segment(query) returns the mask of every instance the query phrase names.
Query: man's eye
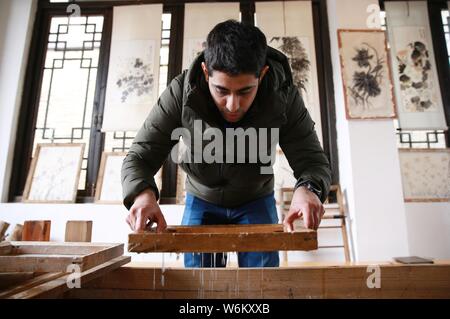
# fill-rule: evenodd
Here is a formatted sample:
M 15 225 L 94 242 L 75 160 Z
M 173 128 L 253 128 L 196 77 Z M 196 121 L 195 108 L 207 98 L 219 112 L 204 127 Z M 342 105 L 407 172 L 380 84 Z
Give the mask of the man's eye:
M 252 91 L 250 90 L 244 90 L 246 91 L 242 91 L 238 94 L 242 95 L 245 95 L 250 93 Z
M 221 95 L 223 96 L 224 95 L 228 94 L 228 92 L 223 90 L 217 89 L 216 88 L 216 92 Z

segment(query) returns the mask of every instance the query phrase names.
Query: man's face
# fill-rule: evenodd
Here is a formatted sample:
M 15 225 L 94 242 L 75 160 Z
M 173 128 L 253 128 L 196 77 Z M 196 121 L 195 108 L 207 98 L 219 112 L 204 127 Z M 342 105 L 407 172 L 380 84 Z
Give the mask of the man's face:
M 253 74 L 240 74 L 235 76 L 231 76 L 223 72 L 215 70 L 212 75 L 209 76 L 205 63 L 202 63 L 202 68 L 212 96 L 215 103 L 223 117 L 226 121 L 234 123 L 242 119 L 255 99 L 260 81 L 261 81 L 268 69 L 268 66 L 265 66 L 258 77 Z

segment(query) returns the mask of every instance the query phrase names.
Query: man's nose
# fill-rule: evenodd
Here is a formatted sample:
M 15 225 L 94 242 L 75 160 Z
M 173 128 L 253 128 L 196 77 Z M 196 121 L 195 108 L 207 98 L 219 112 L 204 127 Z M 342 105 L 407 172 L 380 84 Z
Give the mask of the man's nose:
M 229 112 L 235 112 L 239 110 L 239 97 L 233 94 L 229 96 L 227 100 L 227 104 L 226 107 Z

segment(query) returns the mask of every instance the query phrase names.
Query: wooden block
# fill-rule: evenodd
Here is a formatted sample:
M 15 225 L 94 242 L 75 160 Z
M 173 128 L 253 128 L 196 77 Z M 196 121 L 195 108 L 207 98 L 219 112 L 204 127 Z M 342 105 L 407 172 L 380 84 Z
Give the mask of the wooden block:
M 25 221 L 22 234 L 22 241 L 50 241 L 50 235 L 51 221 L 46 220 L 44 221 Z
M 92 221 L 67 221 L 66 226 L 65 237 L 65 241 L 68 242 L 91 242 L 92 232 Z
M 0 241 L 3 241 L 5 239 L 5 235 L 8 228 L 10 224 L 6 222 L 2 221 L 0 221 Z
M 291 233 L 283 231 L 283 225 L 279 224 L 273 225 L 212 225 L 190 226 L 169 226 L 165 232 L 161 233 L 157 233 L 153 231 L 146 231 L 129 234 L 128 241 L 128 252 L 235 252 L 277 251 L 284 250 L 302 250 L 304 251 L 317 249 L 317 235 L 316 231 L 303 228 Z
M 21 241 L 22 239 L 23 225 L 19 224 L 16 224 L 14 227 L 12 232 L 8 238 L 8 241 Z

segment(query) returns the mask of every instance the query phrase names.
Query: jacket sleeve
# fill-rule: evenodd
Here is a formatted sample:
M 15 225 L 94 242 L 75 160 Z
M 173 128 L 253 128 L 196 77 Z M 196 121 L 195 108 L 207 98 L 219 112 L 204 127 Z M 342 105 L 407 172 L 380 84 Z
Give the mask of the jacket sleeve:
M 290 89 L 289 99 L 287 107 L 287 123 L 280 129 L 280 145 L 292 169 L 297 180 L 296 187 L 302 182 L 309 181 L 321 190 L 321 202 L 325 201 L 329 191 L 331 180 L 331 171 L 329 161 L 321 146 L 314 128 L 315 123 L 312 120 L 296 87 Z
M 144 190 L 149 188 L 154 191 L 157 199 L 159 199 L 159 191 L 155 182 L 154 177 L 166 159 L 172 148 L 179 141 L 175 140 L 171 140 L 172 131 L 176 128 L 181 126 L 181 114 L 183 87 L 183 73 L 174 79 L 161 95 L 156 104 L 150 112 L 144 123 L 138 132 L 123 162 L 121 170 L 121 177 L 123 196 L 123 203 L 127 209 L 130 209 L 134 202 L 135 197 Z

